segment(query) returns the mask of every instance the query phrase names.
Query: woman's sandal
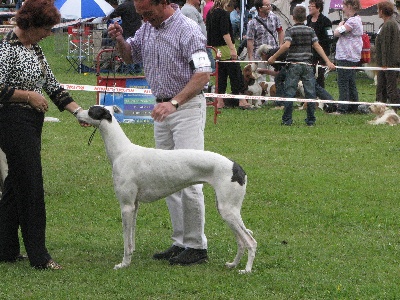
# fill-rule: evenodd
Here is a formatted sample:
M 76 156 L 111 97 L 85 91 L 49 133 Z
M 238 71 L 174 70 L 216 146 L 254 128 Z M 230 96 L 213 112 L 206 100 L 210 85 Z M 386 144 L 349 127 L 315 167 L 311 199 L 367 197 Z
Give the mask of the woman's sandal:
M 55 262 L 54 260 L 50 259 L 47 263 L 42 265 L 34 266 L 35 269 L 42 270 L 59 270 L 63 269 L 61 265 Z

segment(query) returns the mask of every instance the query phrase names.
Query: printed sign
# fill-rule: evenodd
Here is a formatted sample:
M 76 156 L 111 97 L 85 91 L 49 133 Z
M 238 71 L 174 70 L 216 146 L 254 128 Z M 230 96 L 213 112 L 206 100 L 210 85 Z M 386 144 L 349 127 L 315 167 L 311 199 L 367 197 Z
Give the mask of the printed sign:
M 102 105 L 116 105 L 121 108 L 122 112 L 114 115 L 119 122 L 124 123 L 154 123 L 151 115 L 155 102 L 155 98 L 153 94 L 131 93 L 107 93 L 99 92 L 98 103 Z M 119 87 L 124 84 L 126 88 L 141 89 L 150 89 L 150 88 L 145 77 L 139 76 L 141 77 L 134 77 L 118 78 Z M 112 86 L 114 78 L 109 78 L 108 86 Z M 104 77 L 100 84 L 105 85 Z

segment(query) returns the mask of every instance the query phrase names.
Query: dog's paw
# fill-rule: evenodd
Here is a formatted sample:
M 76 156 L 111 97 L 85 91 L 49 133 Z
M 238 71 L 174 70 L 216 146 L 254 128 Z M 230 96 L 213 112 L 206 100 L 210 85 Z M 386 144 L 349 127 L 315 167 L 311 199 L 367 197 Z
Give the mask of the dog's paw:
M 115 265 L 113 269 L 116 270 L 128 267 L 130 265 L 128 264 L 121 263 L 116 265 Z
M 239 270 L 239 274 L 246 274 L 251 273 L 251 270 L 243 269 L 245 270 Z
M 229 268 L 234 268 L 238 265 L 234 262 L 230 263 L 231 262 L 226 262 L 225 266 Z

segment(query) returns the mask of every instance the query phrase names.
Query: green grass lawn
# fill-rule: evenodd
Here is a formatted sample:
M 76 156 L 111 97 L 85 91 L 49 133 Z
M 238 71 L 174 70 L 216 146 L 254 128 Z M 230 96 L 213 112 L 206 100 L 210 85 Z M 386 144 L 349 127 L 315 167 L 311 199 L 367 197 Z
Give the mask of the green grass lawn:
M 96 133 L 91 146 L 87 144 L 93 129 L 80 127 L 69 113 L 61 113 L 52 105 L 48 116 L 60 118 L 60 123 L 44 123 L 42 151 L 47 211 L 47 246 L 54 259 L 65 267 L 62 271 L 39 271 L 31 269 L 28 263 L 0 264 L 0 299 L 398 299 L 400 294 L 399 263 L 400 258 L 398 176 L 400 147 L 398 127 L 367 125 L 372 115 L 352 115 L 336 116 L 317 111 L 317 126 L 310 128 L 304 125 L 305 111 L 295 110 L 294 115 L 295 126 L 289 127 L 279 125 L 282 112 L 265 108 L 254 111 L 227 109 L 222 111 L 217 124 L 213 124 L 213 109 L 208 109 L 206 132 L 206 149 L 225 155 L 242 165 L 248 175 L 248 188 L 242 211 L 243 220 L 259 243 L 252 274 L 239 275 L 236 269 L 228 269 L 223 265 L 234 258 L 236 251 L 236 240 L 216 212 L 213 192 L 210 186 L 205 186 L 206 206 L 206 230 L 209 246 L 209 263 L 188 267 L 170 266 L 165 262 L 151 260 L 153 254 L 170 246 L 171 225 L 165 201 L 141 205 L 137 227 L 136 250 L 130 267 L 116 271 L 112 267 L 121 261 L 123 254 L 122 230 L 119 206 L 113 191 L 111 170 L 100 135 Z M 54 53 L 52 38 L 43 43 L 47 57 L 61 83 L 96 84 L 95 74 L 66 73 L 67 63 L 62 54 Z M 150 147 L 154 146 L 152 125 L 122 124 L 123 129 L 134 143 Z M 361 73 L 357 82 L 361 100 L 373 102 L 374 98 L 374 87 L 371 80 Z M 73 97 L 86 108 L 95 103 L 95 93 L 72 91 Z M 334 72 L 328 76 L 327 89 L 337 98 L 337 87 Z M 243 258 L 239 268 L 244 268 L 247 257 Z

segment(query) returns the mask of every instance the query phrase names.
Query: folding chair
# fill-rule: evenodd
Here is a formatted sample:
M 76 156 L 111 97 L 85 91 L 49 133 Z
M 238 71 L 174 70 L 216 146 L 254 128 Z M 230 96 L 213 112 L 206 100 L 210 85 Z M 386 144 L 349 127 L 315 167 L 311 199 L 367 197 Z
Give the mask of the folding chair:
M 68 26 L 68 53 L 66 58 L 70 64 L 68 71 L 72 69 L 80 73 L 83 62 L 89 59 L 93 54 L 93 44 L 90 27 L 79 24 L 72 26 Z

